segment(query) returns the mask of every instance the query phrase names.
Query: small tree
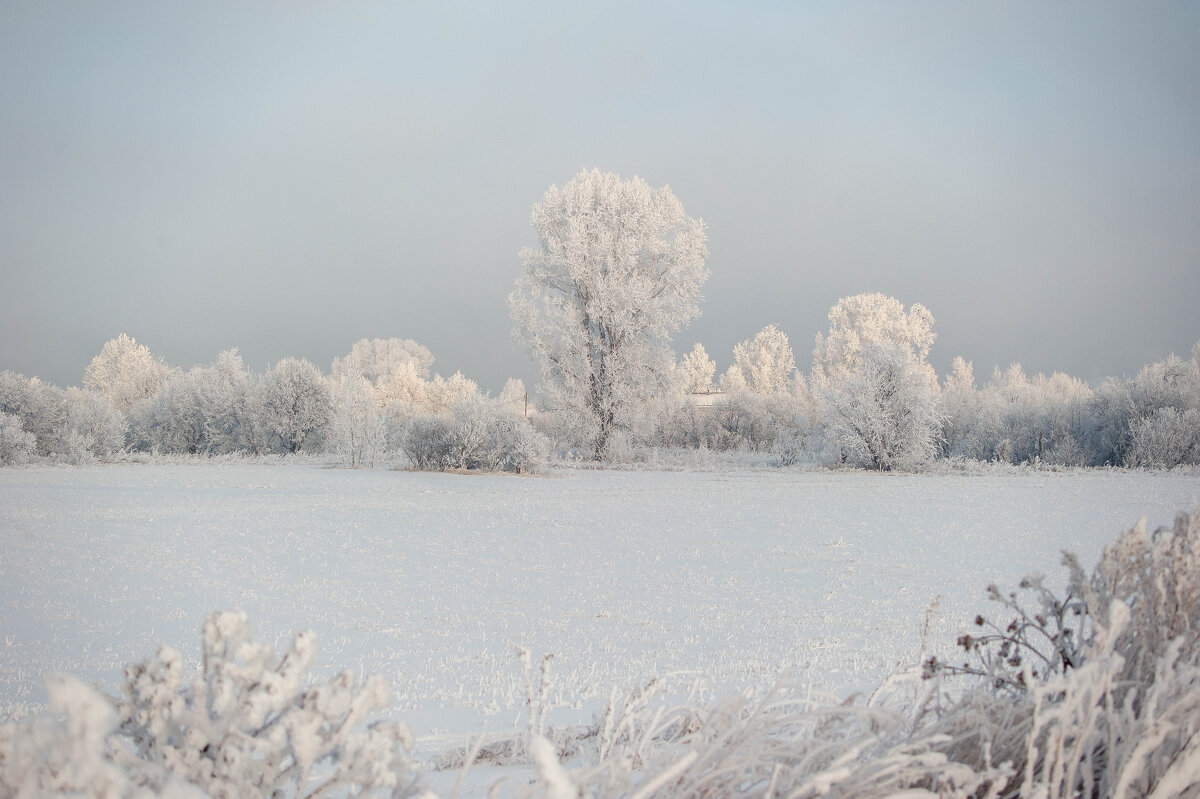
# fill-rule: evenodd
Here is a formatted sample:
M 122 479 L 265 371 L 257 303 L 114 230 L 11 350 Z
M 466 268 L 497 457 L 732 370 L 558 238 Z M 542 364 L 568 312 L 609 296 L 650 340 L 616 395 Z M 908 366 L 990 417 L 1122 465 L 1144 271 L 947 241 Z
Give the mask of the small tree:
M 520 252 L 524 267 L 509 298 L 514 338 L 528 346 L 541 365 L 541 387 L 551 409 L 558 413 L 577 442 L 589 448 L 599 460 L 606 457 L 614 434 L 628 429 L 635 411 L 656 393 L 666 391 L 675 358 L 669 347 L 669 337 L 699 315 L 700 290 L 707 277 L 704 223 L 686 215 L 679 200 L 666 187 L 655 190 L 638 177 L 627 181 L 612 173 L 583 171 L 561 189 L 552 186 L 531 214 L 540 246 Z
M 787 335 L 773 325 L 767 325 L 751 340 L 741 342 L 734 347 L 734 363 L 722 378 L 722 384 L 726 391 L 746 390 L 760 394 L 774 394 L 785 390 L 789 379 L 795 371 L 795 360 Z
M 713 388 L 713 378 L 715 374 L 716 366 L 701 343 L 697 342 L 694 346 L 692 351 L 682 358 L 679 368 L 686 393 L 703 393 L 710 392 Z
M 258 406 L 264 426 L 278 437 L 289 452 L 298 453 L 312 434 L 323 429 L 331 420 L 333 413 L 332 395 L 327 382 L 317 367 L 307 360 L 292 358 L 284 358 L 268 371 L 261 384 Z
M 374 466 L 385 450 L 387 438 L 386 422 L 374 392 L 366 379 L 347 373 L 339 380 L 334 381 L 334 397 L 335 407 L 330 436 L 330 448 L 339 455 L 344 465 L 354 468 L 365 466 Z

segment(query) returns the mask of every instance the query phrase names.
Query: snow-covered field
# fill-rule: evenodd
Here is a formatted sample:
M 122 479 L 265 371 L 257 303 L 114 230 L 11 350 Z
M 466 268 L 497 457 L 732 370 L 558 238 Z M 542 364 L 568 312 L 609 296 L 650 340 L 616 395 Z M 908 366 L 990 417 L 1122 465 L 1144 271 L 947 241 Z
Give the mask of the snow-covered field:
M 1105 544 L 1143 515 L 1155 526 L 1200 503 L 1200 477 L 1193 473 L 989 471 L 971 475 L 897 475 L 759 470 L 726 472 L 562 471 L 535 478 L 328 469 L 313 463 L 188 462 L 0 469 L 0 713 L 41 703 L 46 672 L 68 671 L 115 693 L 124 665 L 169 642 L 195 661 L 203 616 L 213 609 L 242 608 L 281 651 L 293 631 L 311 627 L 321 639 L 320 675 L 342 669 L 382 674 L 392 683 L 395 712 L 431 747 L 453 737 L 523 726 L 524 689 L 515 647 L 553 656 L 554 721 L 588 721 L 614 685 L 627 690 L 658 674 L 681 691 L 696 683 L 712 696 L 788 678 L 843 696 L 919 660 L 928 607 L 939 597 L 927 647 L 945 653 L 985 603 L 984 585 L 1012 586 L 1031 570 L 1057 575 L 1060 549 L 1076 551 L 1089 569 Z

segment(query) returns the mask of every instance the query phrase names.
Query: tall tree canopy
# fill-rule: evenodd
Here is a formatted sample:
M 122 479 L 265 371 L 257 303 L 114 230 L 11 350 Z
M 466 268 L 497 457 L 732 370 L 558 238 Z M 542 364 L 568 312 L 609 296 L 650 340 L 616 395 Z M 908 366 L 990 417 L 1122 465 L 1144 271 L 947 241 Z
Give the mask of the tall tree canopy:
M 628 427 L 631 411 L 666 387 L 674 364 L 670 336 L 699 316 L 700 291 L 709 274 L 704 264 L 707 254 L 704 223 L 685 214 L 682 204 L 667 187 L 653 189 L 640 177 L 625 181 L 615 174 L 585 170 L 560 189 L 553 185 L 533 210 L 532 220 L 540 245 L 520 252 L 524 267 L 509 298 L 514 337 L 528 346 L 541 365 L 541 387 L 551 408 L 560 414 L 577 443 L 591 448 L 596 458 L 605 458 L 614 433 Z

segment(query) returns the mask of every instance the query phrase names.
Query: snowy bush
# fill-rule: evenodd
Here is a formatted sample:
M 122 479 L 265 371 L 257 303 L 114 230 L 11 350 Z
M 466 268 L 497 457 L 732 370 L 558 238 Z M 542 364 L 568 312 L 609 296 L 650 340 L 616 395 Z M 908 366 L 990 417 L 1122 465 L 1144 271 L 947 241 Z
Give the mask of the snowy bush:
M 1129 441 L 1125 456 L 1125 465 L 1135 467 L 1169 468 L 1184 464 L 1200 464 L 1200 408 L 1191 408 L 1181 411 L 1171 407 L 1165 407 L 1157 410 L 1153 415 L 1131 422 Z
M 0 466 L 17 465 L 26 462 L 36 446 L 36 440 L 33 435 L 23 429 L 20 418 L 13 414 L 5 412 L 0 412 Z
M 766 395 L 746 390 L 739 390 L 727 394 L 710 412 L 710 424 L 718 428 L 708 435 L 708 445 L 714 450 L 747 449 L 757 452 L 768 451 L 774 446 L 782 431 L 794 429 L 793 421 L 797 414 L 795 404 L 787 394 L 779 393 Z
M 175 797 L 314 797 L 331 793 L 398 797 L 416 795 L 419 790 L 407 756 L 413 740 L 403 723 L 369 720 L 390 701 L 383 680 L 373 676 L 358 690 L 348 671 L 323 684 L 307 685 L 307 673 L 315 658 L 315 637 L 307 632 L 298 634 L 282 659 L 253 637 L 247 617 L 238 612 L 210 614 L 203 629 L 203 663 L 200 675 L 189 675 L 178 652 L 164 646 L 156 656 L 127 668 L 123 699 L 111 700 L 69 678 L 52 678 L 48 684 L 52 709 L 66 714 L 65 723 L 40 715 L 0 727 L 0 794 L 22 796 Z
M 37 715 L 0 726 L 0 793 L 6 796 L 35 798 L 40 797 L 96 797 L 100 799 L 122 799 L 126 797 L 150 797 L 154 795 L 150 790 L 137 791 L 137 777 L 115 759 L 126 749 L 112 739 L 119 719 L 111 700 L 72 678 L 59 675 L 46 680 L 50 711 L 63 716 Z M 204 797 L 201 792 L 163 781 L 158 795 L 165 797 Z
M 35 444 L 32 454 L 43 456 L 61 455 L 67 452 L 69 426 L 67 422 L 66 396 L 62 389 L 35 378 L 26 378 L 22 375 L 10 371 L 0 372 L 0 412 L 15 415 L 20 421 L 23 429 L 34 436 Z
M 1063 556 L 1069 572 L 1068 596 L 1060 600 L 1035 576 L 1022 584 L 1034 594 L 1034 610 L 1022 608 L 1015 592 L 1004 597 L 994 588 L 988 590 L 1014 616 L 1007 625 L 975 620 L 987 633 L 963 636 L 960 642 L 976 659 L 960 668 L 931 661 L 926 674 L 952 672 L 983 675 L 985 688 L 1009 695 L 1009 727 L 974 743 L 986 746 L 992 760 L 1017 765 L 1015 776 L 1003 795 L 1042 796 L 1191 796 L 1200 784 L 1200 628 L 1200 512 L 1178 516 L 1173 526 L 1147 534 L 1144 522 L 1128 530 L 1106 549 L 1090 577 L 1072 556 Z M 946 730 L 960 710 L 956 708 L 938 723 Z
M 66 402 L 68 422 L 77 460 L 92 457 L 110 457 L 124 448 L 128 423 L 124 415 L 114 408 L 105 396 L 96 392 L 71 387 L 66 391 Z
M 458 404 L 450 417 L 438 416 L 418 417 L 410 423 L 403 436 L 402 449 L 416 469 L 437 471 L 456 470 L 475 470 L 532 473 L 544 468 L 549 448 L 549 441 L 522 418 L 514 416 L 495 404 L 481 400 Z
M 911 674 L 898 674 L 865 703 L 826 704 L 808 691 L 780 687 L 761 697 L 743 693 L 707 709 L 688 703 L 674 707 L 647 703 L 653 684 L 620 703 L 615 693 L 602 719 L 570 736 L 545 726 L 530 712 L 529 754 L 542 783 L 535 795 L 647 796 L 932 797 L 1193 797 L 1200 791 L 1200 572 L 1200 514 L 1181 514 L 1173 527 L 1146 534 L 1143 524 L 1127 531 L 1107 549 L 1090 577 L 1068 556 L 1070 596 L 1061 601 L 1035 576 L 1022 585 L 1034 602 L 1027 611 L 1016 593 L 990 592 L 1014 618 L 1011 624 L 978 623 L 991 631 L 964 637 L 969 651 L 989 660 L 967 670 L 984 677 L 979 687 L 952 701 L 939 680 L 914 682 Z

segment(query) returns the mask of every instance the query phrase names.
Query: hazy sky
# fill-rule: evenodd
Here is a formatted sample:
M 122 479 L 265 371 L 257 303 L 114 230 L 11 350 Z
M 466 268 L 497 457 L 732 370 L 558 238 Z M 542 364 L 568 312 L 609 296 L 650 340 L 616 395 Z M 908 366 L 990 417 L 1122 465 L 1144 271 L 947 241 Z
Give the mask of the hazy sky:
M 189 367 L 235 345 L 256 371 L 286 355 L 307 357 L 325 369 L 359 337 L 411 337 L 433 350 L 437 373 L 463 372 L 494 392 L 508 375 L 536 376 L 526 352 L 511 342 L 506 297 L 520 269 L 518 249 L 537 244 L 528 216 L 547 188 L 590 166 L 671 186 L 688 212 L 708 222 L 711 272 L 700 319 L 676 339 L 681 354 L 699 339 L 724 371 L 734 344 L 773 322 L 789 334 L 803 370 L 828 309 L 842 296 L 877 290 L 931 309 L 938 337 L 931 359 L 941 373 L 956 354 L 974 361 L 977 377 L 1016 359 L 1031 372 L 1061 370 L 1090 380 L 1127 373 L 1172 351 L 1186 355 L 1200 330 L 1200 3 L 1102 3 L 449 3 L 251 2 L 143 3 L 8 1 L 0 3 L 0 366 L 69 386 L 107 339 L 126 331 L 173 364 Z

